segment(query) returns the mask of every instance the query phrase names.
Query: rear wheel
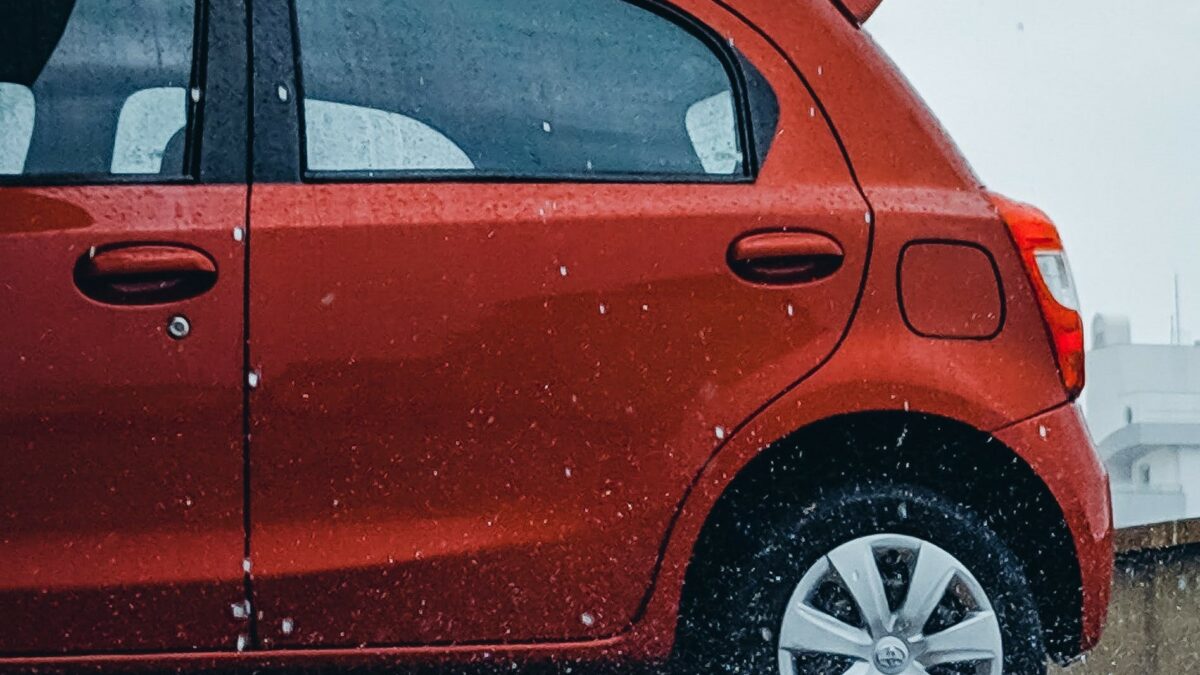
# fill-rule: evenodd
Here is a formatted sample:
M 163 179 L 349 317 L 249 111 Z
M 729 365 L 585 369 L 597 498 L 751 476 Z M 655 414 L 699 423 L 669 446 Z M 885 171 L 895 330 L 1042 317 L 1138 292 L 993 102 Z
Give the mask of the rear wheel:
M 724 532 L 710 532 L 705 545 L 729 552 L 700 562 L 689 575 L 678 656 L 681 672 L 801 675 L 1036 675 L 1046 672 L 1036 605 L 1020 564 L 992 531 L 969 510 L 922 489 L 904 486 L 868 486 L 825 492 L 814 501 L 799 505 L 780 500 L 768 511 L 727 523 Z

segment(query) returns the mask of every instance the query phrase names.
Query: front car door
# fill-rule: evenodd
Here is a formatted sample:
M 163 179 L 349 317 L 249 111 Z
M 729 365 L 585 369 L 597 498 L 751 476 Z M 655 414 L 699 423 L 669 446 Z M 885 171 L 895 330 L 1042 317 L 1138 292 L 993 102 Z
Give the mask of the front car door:
M 865 268 L 871 219 L 830 130 L 799 77 L 755 31 L 709 0 L 678 2 L 479 0 L 355 2 L 295 0 L 296 64 L 267 51 L 255 69 L 279 75 L 264 81 L 256 134 L 273 135 L 268 180 L 256 180 L 251 203 L 251 362 L 262 382 L 251 398 L 253 585 L 263 644 L 275 646 L 387 645 L 585 639 L 615 634 L 634 621 L 652 584 L 659 553 L 680 500 L 718 444 L 752 412 L 810 372 L 832 351 L 850 320 Z
M 7 31 L 0 47 L 0 620 L 0 656 L 233 649 L 246 625 L 231 615 L 230 606 L 243 601 L 243 336 L 245 185 L 245 62 L 239 3 L 220 3 L 208 13 L 199 0 L 50 0 L 0 4 L 0 24 Z

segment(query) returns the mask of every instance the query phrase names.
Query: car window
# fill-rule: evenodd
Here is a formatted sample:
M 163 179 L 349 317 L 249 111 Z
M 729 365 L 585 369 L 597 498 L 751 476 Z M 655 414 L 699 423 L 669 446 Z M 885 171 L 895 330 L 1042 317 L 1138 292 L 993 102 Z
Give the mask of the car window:
M 450 0 L 435 3 L 418 0 L 365 0 L 351 4 L 329 0 L 300 0 L 296 3 L 308 171 L 449 171 L 511 176 L 647 175 L 742 176 L 746 171 L 733 82 L 725 63 L 706 41 L 669 18 L 621 0 Z
M 160 173 L 169 143 L 186 124 L 186 90 L 181 87 L 157 87 L 139 91 L 130 96 L 122 106 L 119 114 L 112 153 L 111 172 L 115 174 L 143 174 Z
M 0 128 L 4 133 L 0 134 L 0 174 L 17 174 L 22 173 L 31 140 L 36 116 L 36 111 L 33 94 L 28 87 L 14 83 L 0 82 Z
M 439 131 L 413 118 L 397 113 L 367 107 L 308 98 L 304 103 L 307 126 L 308 166 L 314 170 L 337 171 L 372 170 L 473 169 L 474 165 L 462 149 Z
M 707 174 L 730 174 L 736 171 L 741 160 L 737 144 L 737 135 L 730 130 L 737 128 L 732 96 L 728 90 L 696 102 L 688 108 L 685 115 L 685 122 L 690 142 Z
M 14 39 L 0 45 L 0 147 L 0 175 L 99 177 L 115 174 L 150 174 L 171 177 L 184 176 L 184 145 L 181 132 L 187 125 L 195 22 L 195 0 L 158 0 L 149 3 L 130 0 L 50 0 L 40 3 L 7 3 L 0 7 L 0 21 L 23 26 Z

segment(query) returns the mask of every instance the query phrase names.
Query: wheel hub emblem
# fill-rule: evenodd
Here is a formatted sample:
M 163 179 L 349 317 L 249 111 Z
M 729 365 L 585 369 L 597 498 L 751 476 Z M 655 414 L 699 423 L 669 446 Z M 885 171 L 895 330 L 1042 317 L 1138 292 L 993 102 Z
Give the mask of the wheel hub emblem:
M 907 665 L 909 654 L 907 647 L 902 641 L 894 637 L 888 637 L 879 641 L 874 652 L 874 661 L 877 668 L 886 675 L 896 675 L 902 672 Z

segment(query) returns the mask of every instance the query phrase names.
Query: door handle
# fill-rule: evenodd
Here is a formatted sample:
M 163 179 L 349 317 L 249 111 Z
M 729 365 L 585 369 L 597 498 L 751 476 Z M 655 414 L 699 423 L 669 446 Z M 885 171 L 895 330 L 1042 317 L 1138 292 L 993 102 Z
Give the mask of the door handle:
M 748 281 L 766 284 L 796 284 L 812 282 L 829 276 L 836 272 L 844 262 L 844 251 L 838 242 L 827 235 L 806 231 L 778 231 L 745 235 L 731 245 L 728 257 L 729 265 L 737 275 Z
M 213 259 L 202 251 L 179 244 L 118 244 L 92 250 L 80 258 L 75 267 L 74 278 L 76 285 L 83 294 L 92 299 L 106 304 L 127 305 L 145 305 L 175 302 L 200 295 L 213 287 L 217 279 L 217 268 Z

